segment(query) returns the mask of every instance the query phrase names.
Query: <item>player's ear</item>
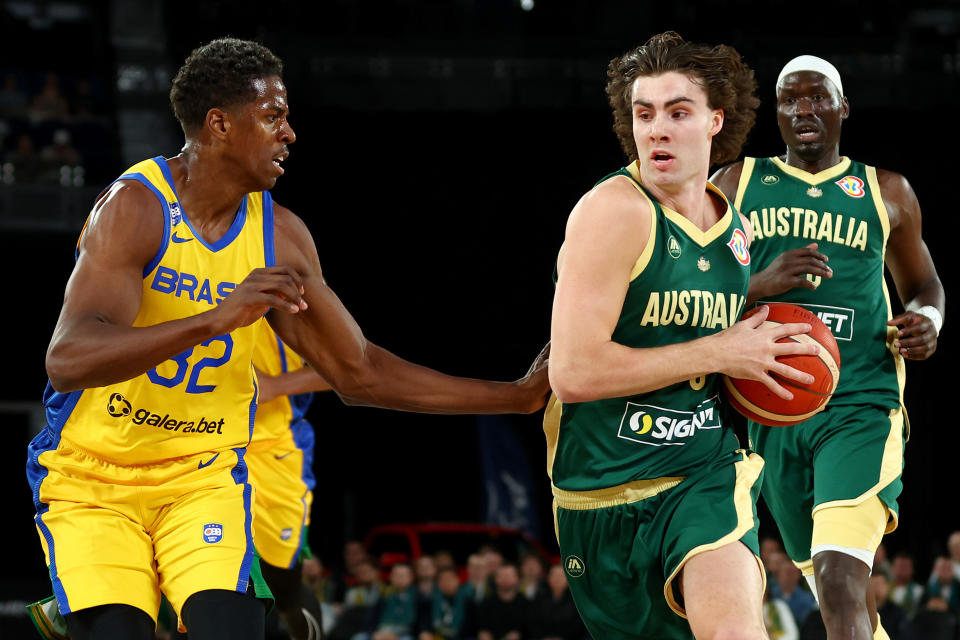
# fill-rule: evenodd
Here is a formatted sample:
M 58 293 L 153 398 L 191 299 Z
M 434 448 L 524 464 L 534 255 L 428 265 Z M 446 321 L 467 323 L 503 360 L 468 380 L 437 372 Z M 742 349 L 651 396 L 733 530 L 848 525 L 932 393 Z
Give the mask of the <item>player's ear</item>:
M 231 128 L 230 116 L 224 111 L 218 108 L 212 108 L 206 113 L 205 126 L 212 136 L 217 139 L 222 139 L 227 136 Z
M 712 137 L 718 134 L 722 129 L 724 118 L 724 114 L 722 109 L 717 109 L 712 112 L 711 126 L 709 134 Z
M 847 97 L 843 96 L 841 99 L 841 111 L 840 115 L 842 121 L 848 118 L 850 114 L 850 106 Z

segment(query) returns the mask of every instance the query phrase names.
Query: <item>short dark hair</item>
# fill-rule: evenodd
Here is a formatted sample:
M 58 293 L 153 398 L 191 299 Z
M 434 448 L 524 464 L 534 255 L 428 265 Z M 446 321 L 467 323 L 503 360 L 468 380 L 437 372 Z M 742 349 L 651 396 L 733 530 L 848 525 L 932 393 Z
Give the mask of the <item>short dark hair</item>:
M 227 108 L 252 101 L 256 95 L 253 80 L 273 76 L 282 76 L 283 66 L 281 60 L 266 47 L 256 42 L 225 37 L 210 42 L 192 51 L 175 76 L 170 93 L 170 102 L 176 117 L 187 134 L 195 132 L 202 126 L 207 113 L 212 108 Z
M 611 61 L 608 66 L 606 91 L 614 116 L 613 129 L 630 161 L 637 160 L 636 144 L 633 137 L 632 87 L 635 79 L 642 76 L 653 76 L 673 71 L 683 73 L 704 89 L 710 109 L 721 109 L 724 113 L 723 128 L 713 139 L 711 150 L 711 163 L 722 163 L 737 159 L 756 118 L 756 108 L 761 104 L 755 94 L 757 86 L 753 70 L 744 64 L 739 53 L 732 47 L 725 45 L 712 46 L 687 42 L 677 32 L 669 31 L 651 37 L 646 43 Z

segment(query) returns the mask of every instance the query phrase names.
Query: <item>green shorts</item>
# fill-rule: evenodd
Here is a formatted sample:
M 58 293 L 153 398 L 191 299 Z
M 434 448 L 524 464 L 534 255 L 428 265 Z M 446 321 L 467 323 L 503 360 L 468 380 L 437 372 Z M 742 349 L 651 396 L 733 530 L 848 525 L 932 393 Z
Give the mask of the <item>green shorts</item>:
M 769 427 L 750 422 L 748 428 L 752 448 L 764 458 L 767 465 L 761 493 L 779 528 L 787 554 L 795 563 L 810 561 L 814 511 L 824 507 L 857 505 L 876 495 L 889 510 L 891 521 L 887 528 L 888 533 L 896 528 L 898 513 L 897 498 L 902 490 L 904 438 L 904 415 L 902 409 L 863 405 L 831 406 L 802 423 L 787 427 Z
M 757 556 L 758 552 L 758 525 L 755 507 L 764 466 L 761 457 L 740 450 L 719 455 L 691 477 L 644 480 L 597 491 L 569 492 L 555 489 L 557 530 L 563 564 L 574 601 L 592 637 L 608 640 L 643 638 L 665 640 L 693 638 L 674 579 L 692 556 L 740 540 Z

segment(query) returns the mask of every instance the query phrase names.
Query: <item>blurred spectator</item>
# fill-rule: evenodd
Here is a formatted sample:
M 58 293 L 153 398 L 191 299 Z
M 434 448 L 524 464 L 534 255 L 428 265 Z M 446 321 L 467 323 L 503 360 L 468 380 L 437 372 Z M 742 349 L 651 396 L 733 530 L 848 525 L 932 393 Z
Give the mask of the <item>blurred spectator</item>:
M 95 120 L 103 115 L 103 108 L 100 102 L 94 94 L 91 82 L 84 78 L 77 81 L 74 94 L 70 100 L 73 118 L 79 121 Z
M 75 167 L 83 163 L 80 154 L 72 144 L 70 132 L 64 128 L 54 130 L 52 144 L 45 147 L 41 152 L 41 156 L 45 164 L 54 167 L 58 170 L 63 166 Z
M 10 118 L 15 117 L 22 117 L 26 114 L 27 100 L 26 94 L 19 89 L 17 76 L 11 73 L 5 76 L 3 86 L 0 90 L 0 118 L 6 117 Z
M 418 640 L 452 640 L 471 637 L 474 633 L 475 603 L 460 588 L 459 578 L 454 567 L 445 567 L 437 571 L 437 591 L 430 602 L 429 613 L 423 620 L 423 626 Z
M 544 568 L 539 556 L 533 553 L 529 553 L 524 555 L 521 561 L 521 579 L 519 588 L 522 594 L 529 600 L 534 600 L 540 595 L 546 592 L 546 584 L 544 580 Z
M 44 168 L 44 164 L 41 157 L 36 151 L 33 139 L 28 134 L 23 134 L 18 137 L 15 150 L 5 155 L 5 163 L 10 163 L 13 167 L 13 180 L 18 183 L 34 183 L 40 178 Z
M 919 608 L 924 596 L 924 590 L 923 586 L 914 581 L 914 561 L 912 556 L 905 552 L 899 552 L 893 558 L 891 571 L 892 581 L 890 592 L 890 600 L 903 609 L 908 616 L 912 616 Z
M 881 570 L 872 574 L 870 578 L 870 587 L 874 594 L 878 613 L 883 626 L 891 640 L 905 640 L 906 634 L 910 632 L 907 628 L 908 618 L 904 610 L 889 600 L 890 585 L 887 577 Z
M 375 625 L 372 635 L 361 634 L 355 636 L 355 640 L 365 640 L 370 637 L 374 640 L 412 640 L 417 633 L 418 613 L 418 590 L 414 584 L 414 574 L 411 566 L 404 563 L 395 563 L 391 569 L 390 576 L 390 586 L 376 606 Z
M 802 573 L 791 561 L 785 560 L 779 564 L 776 574 L 776 581 L 779 587 L 779 594 L 775 596 L 787 604 L 797 624 L 801 624 L 812 610 L 817 609 L 817 603 L 811 592 L 807 589 L 805 581 L 801 581 Z
M 767 579 L 771 594 L 771 597 L 779 598 L 781 592 L 777 577 L 780 567 L 784 564 L 792 564 L 784 552 L 777 550 L 769 550 L 766 555 L 766 559 L 762 559 L 767 575 Z
M 761 560 L 766 568 L 768 564 L 770 555 L 773 553 L 779 553 L 783 555 L 784 551 L 780 541 L 772 537 L 763 537 L 759 544 Z
M 956 616 L 949 610 L 947 601 L 939 597 L 931 597 L 909 623 L 910 635 L 911 640 L 956 640 L 958 628 Z
M 768 581 L 768 587 L 764 594 L 763 609 L 763 616 L 765 628 L 771 640 L 799 640 L 798 625 L 787 603 L 778 597 L 773 596 L 770 585 Z M 786 564 L 792 563 L 782 563 L 781 568 Z
M 558 564 L 552 566 L 548 572 L 546 584 L 548 588 L 533 602 L 529 625 L 529 637 L 533 640 L 580 640 L 587 637 L 587 632 L 573 601 L 562 566 Z
M 960 581 L 960 531 L 955 531 L 949 536 L 947 544 L 948 552 L 952 565 L 954 576 Z
M 46 74 L 44 84 L 38 95 L 34 97 L 30 110 L 30 118 L 35 122 L 54 120 L 66 120 L 69 116 L 69 107 L 67 101 L 60 92 L 58 75 L 52 72 Z
M 886 546 L 881 542 L 876 551 L 872 570 L 874 573 L 878 571 L 882 572 L 887 576 L 892 575 L 892 566 L 887 554 Z
M 378 601 L 382 591 L 382 587 L 378 569 L 371 559 L 365 558 L 357 563 L 354 568 L 355 585 L 347 589 L 343 601 L 344 607 L 357 606 L 369 606 L 374 604 Z
M 340 610 L 340 605 L 333 600 L 333 585 L 328 570 L 324 567 L 320 559 L 316 556 L 312 556 L 303 560 L 302 567 L 302 576 L 305 586 L 313 592 L 320 605 L 322 616 L 321 624 L 323 628 L 324 634 L 329 634 L 332 629 Z
M 423 555 L 415 561 L 414 570 L 417 587 L 421 597 L 429 599 L 433 597 L 436 586 L 437 568 L 433 558 L 428 555 Z
M 479 551 L 482 555 L 486 563 L 486 570 L 491 579 L 495 576 L 496 572 L 503 563 L 504 562 L 503 555 L 495 548 L 489 545 L 483 545 Z
M 453 554 L 447 550 L 440 550 L 434 553 L 434 561 L 438 571 L 445 569 L 456 569 L 456 563 Z
M 934 575 L 928 583 L 925 595 L 926 602 L 936 599 L 943 600 L 951 612 L 956 613 L 960 612 L 960 581 L 954 576 L 952 563 L 949 558 L 940 556 L 936 560 L 934 566 Z
M 469 555 L 467 562 L 467 581 L 461 588 L 467 596 L 475 602 L 479 603 L 483 601 L 491 591 L 488 582 L 487 564 L 484 558 L 480 553 Z
M 331 599 L 335 602 L 344 602 L 347 590 L 357 584 L 356 571 L 361 562 L 370 561 L 365 548 L 359 541 L 349 540 L 344 545 L 342 557 L 342 564 L 332 570 L 329 580 L 330 584 Z
M 494 577 L 495 589 L 479 606 L 477 612 L 477 640 L 521 640 L 528 637 L 527 627 L 530 614 L 531 603 L 519 593 L 519 571 L 514 564 L 502 564 L 497 570 Z

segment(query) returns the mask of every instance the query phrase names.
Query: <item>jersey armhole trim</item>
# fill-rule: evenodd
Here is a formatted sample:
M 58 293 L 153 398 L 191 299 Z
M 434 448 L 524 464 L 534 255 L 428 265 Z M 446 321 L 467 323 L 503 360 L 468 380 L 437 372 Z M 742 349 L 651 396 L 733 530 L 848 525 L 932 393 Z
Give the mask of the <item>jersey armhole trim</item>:
M 153 258 L 143 269 L 143 278 L 146 279 L 148 275 L 154 271 L 164 256 L 169 244 L 170 232 L 171 226 L 169 205 L 166 199 L 160 192 L 146 177 L 138 173 L 136 174 L 125 174 L 116 179 L 118 180 L 134 180 L 139 182 L 144 185 L 154 194 L 161 204 L 163 213 L 163 223 L 164 225 L 161 245 Z
M 269 191 L 262 191 L 263 228 L 264 258 L 266 267 L 271 267 L 276 265 L 275 252 L 274 223 L 274 212 L 272 196 Z
M 752 157 L 745 157 L 743 161 L 743 165 L 734 201 L 734 207 L 738 212 L 742 211 L 742 203 L 747 186 L 752 176 L 754 170 L 756 159 Z

